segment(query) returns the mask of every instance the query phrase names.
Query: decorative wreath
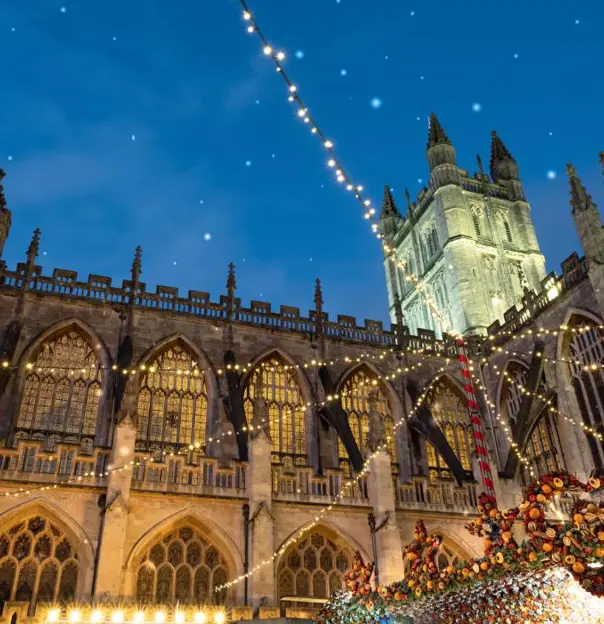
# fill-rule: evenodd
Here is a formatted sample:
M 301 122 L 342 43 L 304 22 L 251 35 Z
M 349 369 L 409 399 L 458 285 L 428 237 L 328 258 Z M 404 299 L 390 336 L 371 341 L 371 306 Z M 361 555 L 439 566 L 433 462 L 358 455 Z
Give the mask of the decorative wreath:
M 429 611 L 432 621 L 453 622 L 556 622 L 549 613 L 543 620 L 538 614 L 549 601 L 556 599 L 556 611 L 573 610 L 577 612 L 576 597 L 566 596 L 562 586 L 573 578 L 591 595 L 591 601 L 604 595 L 604 502 L 596 503 L 593 496 L 581 498 L 577 496 L 604 491 L 602 481 L 594 477 L 585 484 L 565 472 L 555 472 L 542 477 L 528 488 L 527 498 L 518 507 L 499 511 L 493 498 L 484 494 L 479 497 L 478 517 L 465 527 L 470 533 L 484 538 L 484 556 L 455 564 L 439 570 L 437 561 L 442 539 L 439 535 L 429 535 L 422 520 L 417 522 L 413 541 L 405 548 L 404 555 L 409 564 L 409 573 L 406 578 L 389 586 L 371 587 L 373 564 L 365 564 L 360 554 L 356 553 L 352 569 L 345 576 L 346 590 L 338 593 L 321 611 L 318 618 L 323 624 L 378 621 L 398 615 L 416 615 Z M 553 498 L 566 494 L 576 496 L 569 522 L 546 519 L 546 506 Z M 525 538 L 519 543 L 513 531 L 524 527 Z M 604 615 L 604 600 L 597 599 L 598 606 Z

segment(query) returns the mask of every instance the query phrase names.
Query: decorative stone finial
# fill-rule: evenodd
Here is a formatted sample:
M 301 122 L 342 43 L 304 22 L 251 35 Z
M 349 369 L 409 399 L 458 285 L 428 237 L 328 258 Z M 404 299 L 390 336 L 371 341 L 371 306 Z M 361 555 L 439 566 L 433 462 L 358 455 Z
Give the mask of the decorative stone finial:
M 491 178 L 495 181 L 502 177 L 500 170 L 500 165 L 504 163 L 515 163 L 516 161 L 495 130 L 493 130 L 491 134 L 492 139 L 491 144 L 491 149 L 490 168 Z
M 477 154 L 476 156 L 478 168 L 480 173 L 483 174 L 484 172 L 482 160 L 480 154 Z
M 383 219 L 391 217 L 396 217 L 401 218 L 401 215 L 397 208 L 392 192 L 389 186 L 385 184 L 382 206 L 381 217 L 379 218 Z
M 138 283 L 140 279 L 140 275 L 142 274 L 142 248 L 138 245 L 135 250 L 135 253 L 131 269 L 131 279 L 134 284 Z
M 321 282 L 318 277 L 315 282 L 315 288 L 314 297 L 315 309 L 317 312 L 321 312 L 323 303 L 322 292 Z
M 427 148 L 429 149 L 437 145 L 442 144 L 453 145 L 446 134 L 435 113 L 430 114 L 429 135 L 427 144 Z
M 226 284 L 227 292 L 229 297 L 233 297 L 235 293 L 236 287 L 235 270 L 235 266 L 233 263 L 229 263 L 229 270 Z
M 27 264 L 32 267 L 35 263 L 35 261 L 39 254 L 39 249 L 40 235 L 41 233 L 39 228 L 36 228 L 29 246 L 27 250 Z
M 0 168 L 0 211 L 8 210 L 7 205 L 6 198 L 4 193 L 4 189 L 2 184 L 2 180 L 5 178 L 6 174 L 4 170 Z
M 578 175 L 576 168 L 570 163 L 566 166 L 566 172 L 569 178 L 570 192 L 571 197 L 570 202 L 573 208 L 573 212 L 577 210 L 586 210 L 590 208 L 597 208 L 591 196 L 586 190 L 581 180 Z

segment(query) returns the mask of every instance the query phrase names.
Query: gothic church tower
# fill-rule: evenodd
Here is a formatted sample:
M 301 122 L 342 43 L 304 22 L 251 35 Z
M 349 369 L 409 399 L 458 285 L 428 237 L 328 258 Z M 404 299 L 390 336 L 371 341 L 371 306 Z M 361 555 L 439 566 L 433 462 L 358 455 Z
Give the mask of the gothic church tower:
M 505 311 L 520 301 L 526 289 L 540 290 L 540 282 L 545 276 L 545 261 L 538 244 L 516 161 L 496 133 L 492 133 L 490 176 L 484 173 L 479 159 L 479 172 L 472 177 L 457 165 L 455 149 L 434 113 L 430 118 L 427 157 L 430 169 L 430 187 L 422 189 L 416 202 L 412 202 L 407 191 L 407 213 L 401 216 L 388 187 L 385 192 L 381 218 L 381 230 L 389 246 L 395 249 L 396 257 L 407 264 L 409 270 L 427 289 L 440 310 L 445 310 L 445 321 L 434 318 L 424 298 L 391 259 L 385 257 L 385 265 L 391 315 L 395 323 L 394 303 L 397 293 L 401 300 L 405 322 L 414 334 L 419 328 L 431 329 L 440 334 L 448 326 L 465 334 L 483 334 L 491 323 L 503 317 Z

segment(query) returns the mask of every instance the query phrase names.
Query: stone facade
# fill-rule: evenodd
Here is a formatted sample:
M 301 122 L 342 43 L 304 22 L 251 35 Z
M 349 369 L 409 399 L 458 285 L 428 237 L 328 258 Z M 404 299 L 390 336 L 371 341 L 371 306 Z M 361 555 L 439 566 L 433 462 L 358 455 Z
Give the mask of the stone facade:
M 429 188 L 424 188 L 414 203 L 407 194 L 407 211 L 405 216 L 400 214 L 388 189 L 385 196 L 382 218 L 382 227 L 390 247 L 394 248 L 396 258 L 407 265 L 407 270 L 423 283 L 446 317 L 446 324 L 435 318 L 412 282 L 406 278 L 406 272 L 395 266 L 390 256 L 384 259 L 392 319 L 395 320 L 394 303 L 396 293 L 401 298 L 404 316 L 413 333 L 420 328 L 432 329 L 438 333 L 452 329 L 465 334 L 483 333 L 495 319 L 503 320 L 503 312 L 519 302 L 526 289 L 538 291 L 545 274 L 545 260 L 540 251 L 532 220 L 530 207 L 525 198 L 515 161 L 496 134 L 492 138 L 490 177 L 481 170 L 472 177 L 457 165 L 454 148 L 437 119 L 433 114 L 427 149 L 430 172 Z
M 428 529 L 444 536 L 443 563 L 478 554 L 481 544 L 463 529 L 480 489 L 473 439 L 454 341 L 433 331 L 404 327 L 402 320 L 409 293 L 401 292 L 403 307 L 392 300 L 398 323 L 387 329 L 374 320 L 361 326 L 349 315 L 332 320 L 323 312 L 320 284 L 316 285 L 313 309 L 304 317 L 297 308 L 254 302 L 246 308 L 236 296 L 234 267 L 229 268 L 226 291 L 216 302 L 199 290 L 182 297 L 175 288 L 160 286 L 150 293 L 142 280 L 142 253 L 137 249 L 129 278 L 119 286 L 96 274 L 81 282 L 75 272 L 57 269 L 48 277 L 37 263 L 40 233 L 36 231 L 22 264 L 0 268 L 0 495 L 0 594 L 6 619 L 26 603 L 93 601 L 121 603 L 249 605 L 237 617 L 308 614 L 339 585 L 355 550 L 376 561 L 380 583 L 403 577 L 402 547 L 412 539 L 415 520 L 424 518 Z M 529 283 L 524 295 L 514 290 L 515 306 L 494 323 L 490 307 L 472 313 L 460 287 L 447 292 L 462 305 L 453 315 L 470 334 L 482 327 L 489 336 L 468 341 L 499 502 L 513 505 L 530 474 L 564 467 L 584 477 L 604 465 L 604 446 L 571 420 L 602 432 L 604 337 L 599 289 L 599 257 L 571 255 L 560 275 L 543 276 L 543 261 L 527 214 L 528 209 L 511 167 L 496 164 L 510 196 L 496 200 L 513 217 L 520 247 L 508 248 L 500 238 L 492 243 L 498 258 L 520 257 Z M 474 236 L 453 234 L 455 220 L 468 230 L 472 224 L 469 191 L 446 181 L 462 175 L 451 161 L 451 146 L 436 137 L 438 149 L 429 156 L 436 186 L 431 210 L 439 241 L 460 238 L 476 268 L 482 243 Z M 465 268 L 455 239 L 447 243 L 445 251 L 459 276 Z M 9 230 L 10 214 L 0 191 L 2 221 L 0 249 Z M 388 192 L 384 231 L 400 217 Z M 530 467 L 516 461 L 509 439 L 517 442 Z M 573 206 L 580 201 L 579 180 L 572 173 Z M 441 458 L 452 452 L 457 461 L 447 464 Z

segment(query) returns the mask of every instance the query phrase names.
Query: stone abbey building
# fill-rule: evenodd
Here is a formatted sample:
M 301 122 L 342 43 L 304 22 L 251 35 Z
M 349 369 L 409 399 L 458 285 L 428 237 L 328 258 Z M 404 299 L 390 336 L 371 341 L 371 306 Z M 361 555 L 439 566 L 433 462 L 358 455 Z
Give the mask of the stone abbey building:
M 0 592 L 5 622 L 43 612 L 48 604 L 97 604 L 97 611 L 52 617 L 100 622 L 189 621 L 200 624 L 210 609 L 225 605 L 228 620 L 308 615 L 340 585 L 356 550 L 376 561 L 380 584 L 403 578 L 402 550 L 419 518 L 445 538 L 439 565 L 477 554 L 481 545 L 463 529 L 480 489 L 474 441 L 455 346 L 389 257 L 385 261 L 393 326 L 341 315 L 332 320 L 322 309 L 321 283 L 316 283 L 311 311 L 253 301 L 247 307 L 237 296 L 234 267 L 229 267 L 225 291 L 217 300 L 198 290 L 183 296 L 175 288 L 160 286 L 151 292 L 142 280 L 143 254 L 137 248 L 129 276 L 119 286 L 100 274 L 81 280 L 73 270 L 56 269 L 49 275 L 38 262 L 40 233 L 36 230 L 23 261 L 13 268 L 0 263 Z M 380 222 L 385 238 L 442 309 L 452 327 L 467 335 L 498 501 L 510 506 L 531 477 L 562 467 L 584 478 L 604 465 L 604 236 L 598 209 L 570 165 L 571 211 L 585 255 L 571 254 L 559 273 L 547 275 L 515 160 L 499 138 L 493 134 L 490 173 L 471 174 L 457 166 L 454 147 L 436 118 L 432 118 L 428 146 L 430 184 L 402 215 L 387 188 Z M 0 185 L 0 254 L 13 218 Z M 174 616 L 176 605 L 190 615 Z M 246 581 L 239 578 L 260 566 Z

